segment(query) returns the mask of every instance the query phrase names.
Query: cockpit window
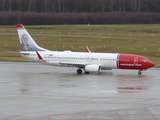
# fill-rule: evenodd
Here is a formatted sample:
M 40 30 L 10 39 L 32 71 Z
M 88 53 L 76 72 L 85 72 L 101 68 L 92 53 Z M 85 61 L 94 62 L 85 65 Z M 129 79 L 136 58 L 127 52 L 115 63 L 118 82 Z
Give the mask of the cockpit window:
M 149 59 L 143 59 L 141 60 L 145 62 L 150 61 Z

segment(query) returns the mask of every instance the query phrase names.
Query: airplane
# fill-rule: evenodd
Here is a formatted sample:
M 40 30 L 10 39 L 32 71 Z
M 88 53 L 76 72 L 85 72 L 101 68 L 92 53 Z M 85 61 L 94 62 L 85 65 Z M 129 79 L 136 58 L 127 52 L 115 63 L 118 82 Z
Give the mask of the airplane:
M 81 74 L 83 69 L 86 74 L 87 74 L 91 72 L 99 72 L 102 70 L 121 69 L 125 69 L 138 70 L 138 74 L 141 75 L 141 71 L 144 71 L 156 65 L 155 64 L 147 58 L 139 55 L 129 54 L 109 53 L 94 53 L 90 51 L 88 47 L 86 47 L 86 52 L 72 52 L 68 50 L 62 51 L 52 51 L 41 47 L 36 44 L 36 43 L 30 35 L 22 24 L 16 24 L 18 34 L 20 43 L 23 50 L 19 52 L 21 56 L 30 60 L 44 64 L 48 65 L 66 67 L 76 67 L 77 69 L 77 74 Z

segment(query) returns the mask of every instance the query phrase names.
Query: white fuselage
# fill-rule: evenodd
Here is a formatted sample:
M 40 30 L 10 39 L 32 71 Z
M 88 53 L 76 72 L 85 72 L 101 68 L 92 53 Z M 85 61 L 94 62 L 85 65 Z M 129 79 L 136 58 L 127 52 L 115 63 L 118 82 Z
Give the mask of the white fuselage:
M 62 62 L 76 64 L 76 63 L 83 64 L 87 64 L 85 65 L 92 64 L 96 64 L 101 66 L 101 69 L 116 69 L 117 67 L 117 58 L 118 54 L 106 53 L 91 53 L 77 52 L 66 51 L 62 52 L 39 52 L 39 53 L 46 62 L 42 62 L 45 64 L 58 66 L 63 64 L 61 64 L 60 63 Z M 21 56 L 31 60 L 34 61 L 38 61 L 39 60 L 37 55 L 36 52 L 26 52 L 22 51 L 23 55 L 22 53 Z M 25 53 L 27 54 L 24 54 Z

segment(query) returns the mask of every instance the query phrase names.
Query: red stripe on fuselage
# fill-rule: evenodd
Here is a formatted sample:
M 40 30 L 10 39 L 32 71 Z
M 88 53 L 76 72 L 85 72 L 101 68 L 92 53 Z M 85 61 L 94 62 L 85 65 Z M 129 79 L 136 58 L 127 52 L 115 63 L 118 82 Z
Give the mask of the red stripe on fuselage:
M 148 59 L 142 56 L 129 54 L 120 54 L 118 58 L 118 62 L 117 65 L 119 69 L 133 69 L 144 70 L 149 68 L 150 67 L 148 63 L 148 62 L 141 61 L 144 59 Z

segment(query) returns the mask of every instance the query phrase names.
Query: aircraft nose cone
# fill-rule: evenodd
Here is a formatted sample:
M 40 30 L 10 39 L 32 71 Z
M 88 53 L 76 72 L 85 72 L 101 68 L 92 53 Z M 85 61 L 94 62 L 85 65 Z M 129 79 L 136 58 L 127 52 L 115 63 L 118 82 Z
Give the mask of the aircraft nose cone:
M 149 65 L 150 67 L 154 67 L 155 65 L 155 63 L 151 61 L 150 60 Z

